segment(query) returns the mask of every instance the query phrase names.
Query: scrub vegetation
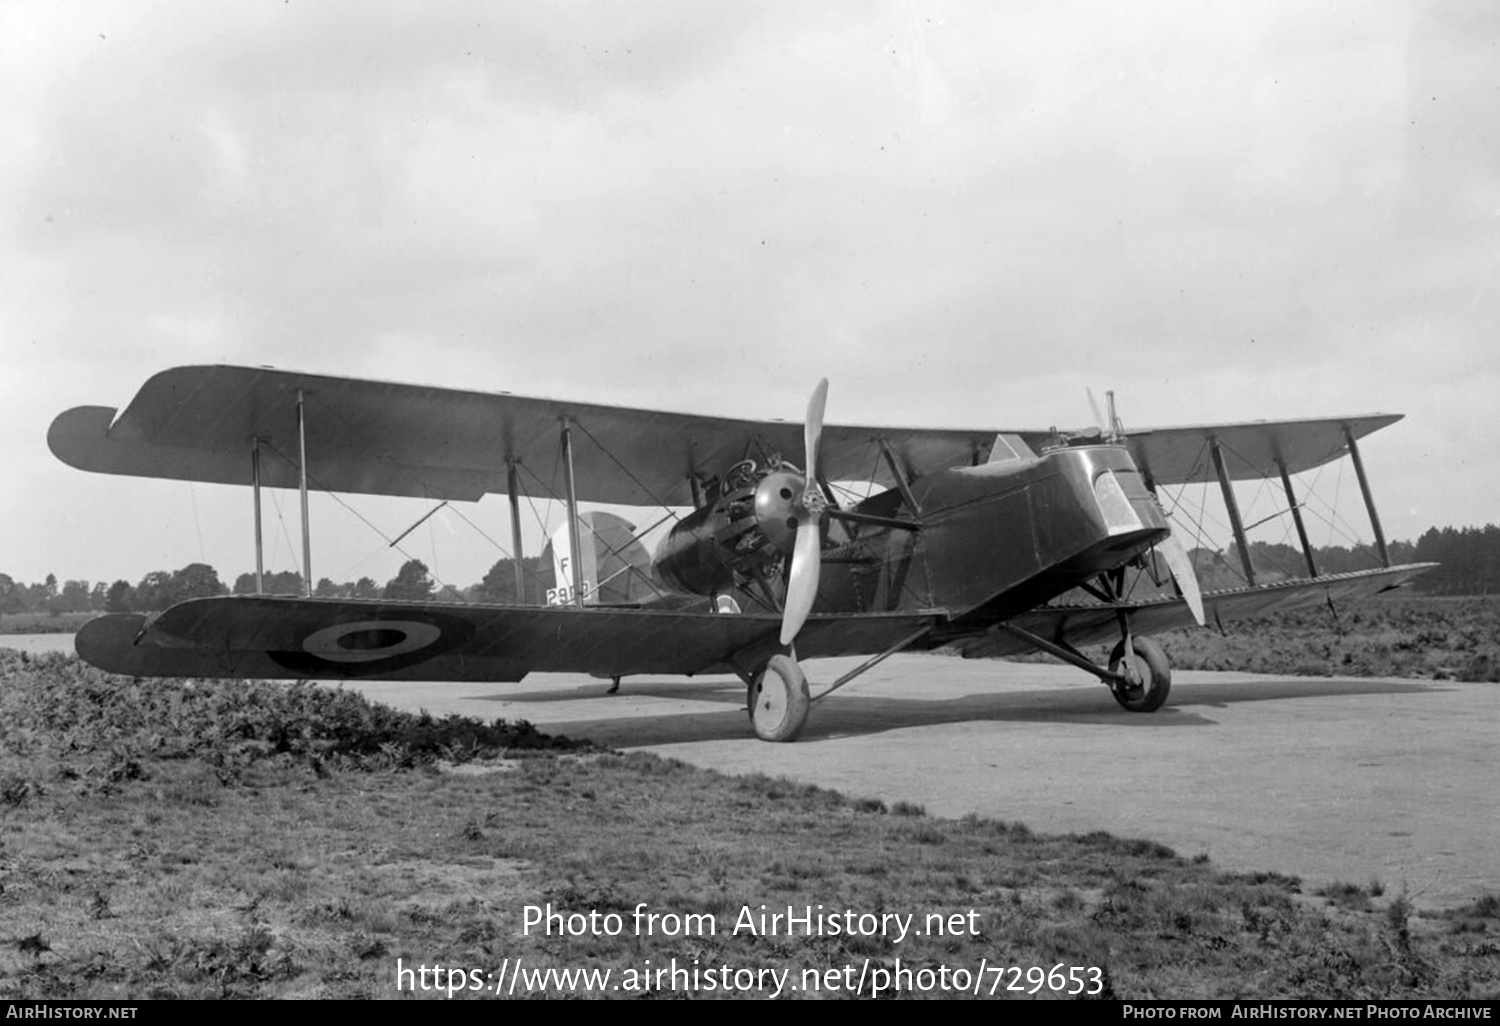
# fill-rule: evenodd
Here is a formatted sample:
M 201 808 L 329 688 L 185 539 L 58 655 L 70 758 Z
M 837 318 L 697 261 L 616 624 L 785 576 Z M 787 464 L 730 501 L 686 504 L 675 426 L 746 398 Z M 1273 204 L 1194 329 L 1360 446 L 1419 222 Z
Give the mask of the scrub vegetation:
M 1372 599 L 1335 612 L 1327 607 L 1226 624 L 1222 633 L 1213 629 L 1178 630 L 1156 636 L 1177 668 L 1318 676 L 1401 677 L 1482 682 L 1500 681 L 1500 597 L 1439 597 L 1402 594 Z
M 1370 599 L 1336 611 L 1323 607 L 1200 628 L 1195 627 L 1151 635 L 1163 646 L 1174 670 L 1214 670 L 1305 676 L 1399 677 L 1480 682 L 1500 682 L 1500 596 L 1428 596 L 1404 593 Z M 1106 663 L 1111 645 L 1103 645 L 1084 650 L 1095 660 Z M 1050 656 L 1040 655 L 1012 657 L 1013 661 L 1052 661 Z
M 494 972 L 518 957 L 529 967 L 626 969 L 669 965 L 790 970 L 795 984 L 806 969 L 910 966 L 1098 966 L 1104 997 L 1490 997 L 1500 996 L 1500 901 L 1489 895 L 1461 909 L 1422 913 L 1377 885 L 1336 885 L 1320 898 L 1286 876 L 1223 874 L 1204 858 L 1182 859 L 1158 844 L 1106 835 L 1040 836 L 1021 825 L 972 817 L 954 821 L 767 776 L 732 778 L 643 754 L 605 753 L 517 725 L 406 715 L 333 689 L 234 682 L 145 680 L 111 676 L 66 657 L 0 653 L 0 998 L 321 997 L 396 996 L 397 964 Z M 740 908 L 821 906 L 830 911 L 975 914 L 979 935 L 915 936 L 895 945 L 880 937 L 730 935 Z M 641 902 L 654 912 L 715 915 L 714 935 L 523 935 L 523 908 L 550 904 L 555 912 L 630 915 Z

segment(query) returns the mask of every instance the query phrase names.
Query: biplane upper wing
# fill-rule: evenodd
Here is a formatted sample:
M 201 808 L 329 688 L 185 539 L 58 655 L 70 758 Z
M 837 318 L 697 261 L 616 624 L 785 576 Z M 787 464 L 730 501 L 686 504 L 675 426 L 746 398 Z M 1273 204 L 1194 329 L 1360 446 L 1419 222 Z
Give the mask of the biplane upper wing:
M 535 477 L 548 482 L 559 466 L 559 431 L 563 421 L 576 425 L 573 455 L 579 500 L 622 505 L 691 506 L 690 473 L 717 474 L 745 457 L 752 444 L 800 458 L 803 445 L 801 424 L 687 414 L 242 367 L 202 366 L 170 369 L 150 378 L 125 410 L 81 406 L 57 416 L 48 435 L 53 453 L 72 466 L 96 472 L 245 485 L 252 484 L 251 440 L 261 439 L 263 485 L 296 488 L 298 394 L 304 395 L 308 474 L 313 484 L 329 491 L 469 500 L 507 491 L 507 459 L 515 459 Z M 823 433 L 821 459 L 830 480 L 895 480 L 871 458 L 871 441 L 883 436 L 914 474 L 973 460 L 993 443 L 995 432 L 828 426 Z M 522 479 L 521 490 L 536 495 L 538 486 Z
M 229 596 L 182 601 L 154 618 L 136 614 L 111 614 L 91 620 L 76 636 L 77 651 L 88 663 L 113 672 L 139 676 L 519 682 L 528 672 L 578 672 L 604 676 L 719 673 L 755 669 L 780 650 L 781 616 L 765 614 L 729 615 L 643 609 L 445 605 L 374 601 Z M 917 614 L 812 615 L 796 640 L 800 656 L 815 657 L 875 653 L 938 621 L 940 611 Z
M 1127 442 L 1138 467 L 1153 483 L 1169 485 L 1202 481 L 1211 472 L 1210 442 L 1217 443 L 1228 457 L 1224 462 L 1227 475 L 1236 481 L 1276 477 L 1282 464 L 1290 475 L 1309 470 L 1344 456 L 1349 450 L 1349 438 L 1357 439 L 1403 419 L 1401 414 L 1372 414 L 1355 417 L 1268 421 L 1131 430 Z
M 1207 623 L 1244 619 L 1347 601 L 1356 601 L 1393 589 L 1437 565 L 1427 562 L 1279 582 L 1203 594 Z M 1139 602 L 1055 604 L 1038 607 L 1009 621 L 1048 640 L 1064 639 L 1073 647 L 1119 640 L 1119 611 L 1129 611 L 1132 631 L 1141 635 L 1195 626 L 1193 616 L 1183 599 L 1163 598 Z M 965 657 L 987 657 L 1020 654 L 1034 649 L 1026 642 L 996 626 L 982 633 L 962 640 L 957 646 Z
M 751 446 L 801 456 L 801 424 L 669 412 L 234 366 L 193 366 L 170 369 L 152 376 L 123 411 L 101 406 L 76 407 L 57 416 L 49 432 L 49 447 L 61 460 L 80 469 L 103 473 L 244 485 L 252 484 L 251 447 L 259 440 L 261 483 L 271 487 L 297 487 L 299 442 L 297 407 L 302 396 L 309 481 L 318 488 L 338 492 L 471 500 L 508 490 L 508 460 L 516 460 L 528 473 L 520 479 L 520 491 L 543 495 L 559 465 L 559 428 L 564 421 L 577 426 L 573 452 L 579 500 L 622 505 L 690 506 L 690 474 L 717 474 L 746 455 Z M 1231 476 L 1252 477 L 1262 455 L 1281 455 L 1292 474 L 1343 454 L 1347 429 L 1356 439 L 1399 418 L 1378 415 L 1352 418 L 1145 430 L 1129 438 L 1138 461 L 1159 484 L 1197 477 L 1209 437 L 1245 459 L 1231 463 Z M 872 442 L 883 440 L 909 475 L 987 460 L 1000 434 L 1011 434 L 1037 452 L 1050 441 L 1052 432 L 825 425 L 819 465 L 828 479 L 896 484 L 890 469 L 873 453 Z

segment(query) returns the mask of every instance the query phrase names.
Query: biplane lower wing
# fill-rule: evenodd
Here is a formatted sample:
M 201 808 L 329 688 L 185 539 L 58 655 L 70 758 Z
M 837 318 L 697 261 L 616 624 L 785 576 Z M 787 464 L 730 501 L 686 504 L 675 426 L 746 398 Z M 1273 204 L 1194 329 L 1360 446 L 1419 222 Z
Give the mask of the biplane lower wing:
M 140 614 L 112 614 L 88 622 L 76 638 L 77 651 L 91 665 L 127 675 L 286 679 L 354 679 L 514 683 L 532 672 L 575 672 L 606 676 L 754 672 L 779 650 L 780 617 L 768 614 L 731 615 L 628 609 L 595 609 L 583 612 L 565 607 L 468 606 L 265 597 L 223 597 L 188 600 L 153 618 Z M 1412 564 L 1205 594 L 1204 603 L 1210 622 L 1249 618 L 1366 598 L 1399 586 L 1435 564 Z M 1180 598 L 1133 603 L 1048 605 L 1012 618 L 1011 623 L 1041 637 L 1078 647 L 1117 639 L 1119 611 L 1129 611 L 1133 632 L 1145 635 L 1194 625 L 1191 612 Z M 922 614 L 813 615 L 796 641 L 800 658 L 876 654 L 927 628 L 936 628 L 931 641 L 946 640 L 941 610 Z M 1032 652 L 1030 643 L 997 626 L 954 642 L 965 657 L 992 657 Z
M 113 614 L 89 621 L 76 637 L 77 652 L 89 663 L 112 672 L 132 675 L 286 679 L 348 679 L 517 682 L 530 672 L 575 672 L 606 676 L 748 672 L 758 669 L 779 650 L 780 615 L 692 613 L 631 609 L 578 610 L 566 607 L 470 606 L 267 597 L 217 597 L 185 601 L 152 618 L 137 614 Z M 880 652 L 941 619 L 938 612 L 924 614 L 813 615 L 796 641 L 801 657 L 820 657 Z
M 1399 586 L 1437 565 L 1422 563 L 1263 584 L 1256 587 L 1205 593 L 1203 600 L 1208 623 L 1244 619 L 1367 598 Z M 1039 607 L 1010 620 L 1013 625 L 1052 641 L 1063 641 L 1075 647 L 1119 640 L 1119 612 L 1129 612 L 1132 632 L 1142 636 L 1195 625 L 1192 614 L 1182 599 L 1162 599 L 1137 603 L 1053 605 Z M 966 659 L 1021 654 L 1035 650 L 1031 644 L 997 626 L 958 644 Z

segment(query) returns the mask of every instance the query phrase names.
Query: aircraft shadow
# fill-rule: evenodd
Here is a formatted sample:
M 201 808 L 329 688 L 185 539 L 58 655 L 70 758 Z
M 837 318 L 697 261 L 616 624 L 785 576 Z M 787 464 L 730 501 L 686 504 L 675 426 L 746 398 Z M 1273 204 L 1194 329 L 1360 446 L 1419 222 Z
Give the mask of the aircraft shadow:
M 1346 678 L 1313 678 L 1293 677 L 1231 684 L 1174 684 L 1169 701 L 1217 707 L 1246 702 L 1336 696 L 1428 693 L 1454 690 L 1437 681 Z
M 1306 678 L 1289 678 L 1228 684 L 1185 684 L 1174 687 L 1170 704 L 1152 715 L 1130 713 L 1118 707 L 1102 687 L 981 691 L 942 699 L 839 694 L 814 705 L 802 740 L 871 735 L 904 728 L 966 723 L 1047 723 L 1106 727 L 1112 730 L 1169 729 L 1214 726 L 1218 722 L 1195 707 L 1222 708 L 1243 702 L 1426 692 L 1445 689 L 1426 682 Z M 722 711 L 600 716 L 596 719 L 575 719 L 549 727 L 552 732 L 622 747 L 723 740 L 752 740 L 745 711 L 743 686 L 733 680 L 678 683 L 625 680 L 621 695 L 716 702 L 727 707 Z M 602 694 L 607 685 L 582 684 L 578 688 L 473 696 L 481 700 L 544 703 L 592 698 L 609 703 L 615 697 Z M 535 720 L 547 723 L 544 709 Z
M 746 696 L 746 685 L 734 679 L 656 681 L 627 678 L 623 680 L 619 695 L 682 700 L 737 703 L 743 708 Z M 481 701 L 528 702 L 549 702 L 616 698 L 607 694 L 611 682 L 603 679 L 565 688 L 554 687 L 543 690 L 510 691 L 468 696 L 470 700 Z

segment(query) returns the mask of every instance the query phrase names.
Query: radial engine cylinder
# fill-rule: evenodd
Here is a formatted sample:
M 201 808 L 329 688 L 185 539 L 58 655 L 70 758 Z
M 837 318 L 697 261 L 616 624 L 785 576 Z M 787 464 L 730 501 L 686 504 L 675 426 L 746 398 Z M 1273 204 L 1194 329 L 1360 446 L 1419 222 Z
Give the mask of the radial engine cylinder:
M 679 593 L 704 596 L 731 589 L 746 578 L 777 564 L 794 546 L 796 526 L 793 503 L 806 486 L 804 477 L 784 469 L 765 473 L 720 497 L 713 506 L 700 508 L 679 522 L 661 542 L 652 563 L 653 574 L 662 584 Z

